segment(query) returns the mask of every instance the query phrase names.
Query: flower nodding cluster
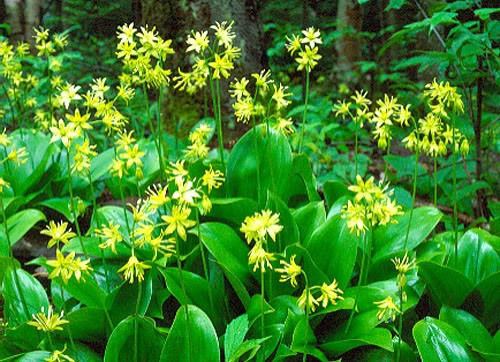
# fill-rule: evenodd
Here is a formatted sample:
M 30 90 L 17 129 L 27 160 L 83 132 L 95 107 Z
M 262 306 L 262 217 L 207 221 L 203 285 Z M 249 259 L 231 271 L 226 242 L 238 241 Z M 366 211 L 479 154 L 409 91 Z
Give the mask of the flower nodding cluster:
M 318 63 L 322 56 L 318 52 L 318 45 L 322 43 L 320 31 L 310 26 L 309 28 L 302 31 L 301 35 L 292 35 L 292 38 L 287 37 L 287 42 L 286 47 L 291 56 L 294 56 L 297 52 L 297 56 L 294 60 L 298 63 L 297 70 L 304 70 L 309 73 Z
M 372 228 L 378 225 L 384 225 L 396 222 L 394 217 L 402 214 L 402 208 L 391 199 L 391 193 L 388 189 L 387 185 L 380 184 L 376 185 L 372 176 L 368 180 L 364 181 L 360 175 L 356 175 L 356 185 L 351 185 L 348 189 L 355 193 L 354 202 L 349 200 L 342 210 L 342 217 L 347 219 L 347 224 L 351 232 L 354 232 L 358 235 L 366 230 L 370 227 Z

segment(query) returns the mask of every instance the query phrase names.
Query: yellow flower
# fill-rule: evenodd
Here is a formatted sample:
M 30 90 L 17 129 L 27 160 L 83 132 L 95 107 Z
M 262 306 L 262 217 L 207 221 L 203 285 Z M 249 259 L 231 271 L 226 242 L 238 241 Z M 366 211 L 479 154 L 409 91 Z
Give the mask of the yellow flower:
M 301 266 L 296 264 L 295 261 L 296 255 L 292 255 L 289 263 L 283 260 L 279 263 L 285 267 L 276 269 L 276 273 L 277 272 L 281 274 L 280 278 L 280 282 L 286 282 L 290 279 L 290 282 L 293 287 L 297 287 L 297 278 L 302 272 Z
M 287 106 L 292 102 L 288 100 L 286 98 L 290 96 L 291 96 L 291 92 L 287 92 L 288 87 L 284 86 L 280 83 L 278 88 L 277 86 L 273 84 L 273 92 L 272 99 L 276 104 L 277 109 L 279 109 L 283 108 Z
M 28 160 L 28 155 L 25 147 L 19 147 L 21 148 L 11 150 L 7 156 L 8 160 L 13 162 L 17 164 L 18 165 L 25 164 Z
M 299 307 L 304 310 L 307 308 L 309 311 L 313 311 L 314 312 L 319 304 L 318 300 L 314 298 L 313 294 L 311 293 L 309 289 L 304 289 L 304 290 L 300 297 L 299 297 L 297 302 Z
M 322 44 L 321 35 L 319 30 L 317 30 L 313 27 L 310 27 L 305 30 L 302 30 L 303 38 L 300 43 L 307 44 L 312 48 L 316 46 L 314 45 L 321 44 Z
M 396 257 L 392 259 L 391 260 L 395 267 L 396 271 L 398 271 L 398 273 L 405 274 L 410 270 L 414 268 L 415 268 L 415 259 L 411 259 L 409 258 L 407 253 L 405 253 L 403 257 L 403 258 Z
M 8 147 L 11 143 L 9 136 L 6 132 L 6 131 L 5 127 L 2 132 L 0 134 L 0 146 Z
M 134 283 L 135 277 L 140 284 L 144 279 L 144 273 L 146 269 L 150 269 L 152 267 L 140 261 L 133 254 L 124 266 L 117 271 L 124 274 L 124 279 L 130 283 L 130 284 Z
M 118 29 L 117 36 L 121 43 L 122 42 L 133 42 L 134 40 L 134 35 L 137 31 L 138 30 L 134 27 L 134 23 L 133 22 L 129 24 L 125 24 L 121 26 L 118 26 Z
M 140 145 L 136 144 L 134 146 L 127 149 L 124 154 L 123 157 L 126 161 L 126 166 L 127 168 L 131 168 L 133 166 L 142 167 L 143 164 L 141 159 L 145 154 L 144 152 L 140 151 L 139 146 Z
M 186 176 L 188 175 L 188 171 L 185 169 L 184 164 L 185 160 L 179 160 L 174 163 L 172 162 L 171 161 L 170 165 L 167 170 L 167 174 L 169 181 L 173 180 L 177 183 L 183 181 Z
M 293 123 L 291 120 L 291 118 L 287 118 L 279 117 L 276 123 L 273 127 L 275 129 L 282 134 L 286 136 L 287 136 L 294 133 L 295 131 L 294 126 L 293 128 Z
M 123 241 L 123 237 L 120 231 L 120 226 L 110 221 L 109 225 L 105 226 L 100 229 L 95 229 L 95 234 L 104 239 L 103 243 L 99 244 L 99 248 L 104 249 L 110 248 L 113 253 L 116 253 L 116 244 L 117 244 Z
M 255 80 L 255 86 L 264 93 L 268 91 L 269 85 L 273 83 L 273 79 L 270 79 L 271 74 L 270 70 L 263 70 L 259 73 L 253 73 L 252 76 Z
M 378 306 L 379 310 L 377 314 L 377 318 L 380 320 L 389 321 L 394 321 L 396 318 L 397 314 L 401 313 L 400 309 L 398 307 L 391 296 L 389 296 L 382 300 L 383 301 L 373 302 Z
M 191 213 L 191 209 L 190 208 L 174 205 L 171 211 L 171 215 L 164 215 L 160 218 L 167 224 L 167 227 L 164 234 L 168 235 L 177 232 L 177 233 L 181 239 L 186 240 L 187 238 L 186 229 L 193 227 L 197 222 L 188 219 Z
M 254 106 L 253 101 L 251 97 L 247 97 L 243 98 L 239 98 L 232 106 L 235 112 L 235 116 L 237 121 L 240 122 L 247 123 L 254 114 Z
M 82 260 L 79 258 L 75 258 L 75 253 L 73 252 L 70 253 L 65 257 L 61 251 L 58 248 L 56 251 L 56 259 L 47 261 L 48 265 L 54 268 L 52 272 L 49 275 L 49 279 L 53 279 L 60 276 L 65 284 L 70 280 L 73 274 L 78 282 L 82 278 L 82 274 L 87 273 L 93 270 L 88 264 L 90 263 L 90 259 L 86 260 Z
M 367 98 L 367 91 L 362 90 L 360 91 L 355 91 L 355 95 L 352 95 L 351 98 L 355 103 L 358 107 L 365 108 L 366 108 L 372 103 L 370 99 Z
M 194 205 L 196 199 L 201 197 L 197 189 L 193 187 L 193 181 L 176 180 L 176 185 L 177 189 L 172 195 L 172 200 L 177 200 L 181 205 L 185 204 L 190 205 Z
M 187 49 L 186 48 L 186 52 L 194 51 L 197 53 L 203 52 L 204 50 L 208 48 L 209 45 L 208 32 L 206 31 L 201 32 L 197 31 L 198 32 L 193 32 L 193 34 L 188 36 L 186 43 L 189 45 Z
M 222 23 L 216 22 L 217 23 L 210 28 L 215 30 L 215 36 L 218 41 L 218 46 L 224 46 L 228 48 L 232 46 L 233 39 L 235 38 L 236 34 L 232 32 L 232 28 L 234 21 L 229 22 L 223 21 Z
M 125 163 L 126 162 L 119 159 L 114 159 L 111 165 L 111 170 L 110 170 L 112 174 L 120 178 L 122 178 L 126 171 Z
M 233 64 L 227 56 L 225 55 L 221 57 L 219 54 L 215 54 L 215 58 L 213 62 L 209 62 L 209 66 L 214 69 L 213 70 L 213 79 L 221 79 L 221 74 L 224 78 L 228 78 L 230 74 L 229 71 L 233 69 Z
M 235 79 L 230 85 L 230 89 L 229 94 L 230 92 L 231 97 L 235 98 L 238 100 L 245 97 L 249 97 L 251 95 L 250 94 L 246 88 L 249 82 L 245 77 L 244 77 L 239 80 Z
M 51 143 L 56 142 L 60 140 L 66 148 L 70 147 L 72 141 L 79 136 L 78 131 L 73 123 L 65 124 L 63 120 L 60 119 L 56 125 L 49 128 L 52 134 Z
M 1 177 L 0 178 L 0 193 L 2 193 L 4 189 L 5 188 L 10 187 L 10 184 Z
M 157 184 L 158 185 L 153 185 L 147 190 L 148 200 L 150 207 L 154 210 L 158 209 L 161 206 L 165 205 L 170 199 L 167 194 L 167 186 L 162 187 L 161 185 Z
M 64 105 L 66 109 L 68 109 L 71 102 L 77 100 L 81 100 L 82 98 L 78 93 L 78 92 L 81 88 L 80 86 L 76 86 L 68 83 L 62 90 L 59 96 L 59 98 L 60 102 Z
M 49 357 L 45 358 L 44 362 L 75 362 L 75 360 L 69 356 L 64 354 L 64 353 L 66 349 L 66 344 L 63 350 L 57 350 L 53 351 Z
M 254 246 L 249 253 L 249 264 L 254 266 L 253 270 L 254 272 L 259 269 L 264 273 L 266 268 L 273 269 L 271 262 L 275 259 L 273 254 L 266 251 L 263 246 L 262 242 L 257 242 Z
M 54 221 L 50 221 L 48 226 L 39 233 L 46 235 L 50 237 L 48 244 L 48 249 L 55 245 L 60 243 L 67 244 L 70 239 L 77 235 L 70 230 L 72 229 L 68 229 L 68 222 L 61 222 L 57 225 Z
M 296 35 L 292 35 L 292 36 L 290 39 L 287 35 L 286 40 L 287 40 L 286 47 L 289 53 L 293 56 L 295 52 L 299 51 L 301 48 L 301 39 Z
M 221 171 L 217 170 L 213 170 L 212 166 L 210 166 L 210 168 L 206 170 L 201 179 L 202 180 L 202 184 L 208 188 L 208 192 L 211 193 L 212 189 L 218 189 L 223 183 L 225 179 L 224 180 L 224 175 Z
M 326 308 L 329 302 L 333 305 L 337 305 L 337 300 L 343 300 L 343 297 L 340 295 L 344 292 L 338 288 L 338 282 L 334 279 L 331 284 L 323 283 L 320 289 L 321 291 L 321 296 L 317 300 L 322 304 L 323 308 Z
M 66 114 L 66 118 L 72 123 L 75 125 L 76 129 L 80 130 L 81 129 L 85 130 L 89 130 L 93 128 L 88 122 L 89 118 L 90 118 L 90 114 L 87 113 L 83 115 L 81 115 L 79 109 L 77 108 L 72 116 L 72 114 Z
M 27 324 L 37 328 L 37 330 L 48 332 L 58 331 L 63 330 L 63 325 L 69 323 L 69 321 L 63 318 L 64 313 L 59 314 L 54 312 L 52 306 L 48 306 L 47 316 L 45 313 L 43 306 L 41 312 L 37 313 L 38 314 L 33 314 L 33 320 L 27 322 Z
M 360 233 L 365 231 L 369 227 L 365 224 L 366 212 L 365 206 L 357 203 L 354 204 L 349 200 L 347 205 L 343 207 L 342 212 L 342 218 L 347 219 L 347 225 L 350 231 L 351 232 L 355 232 L 358 237 Z
M 370 203 L 373 199 L 372 194 L 376 193 L 376 187 L 374 184 L 374 178 L 370 177 L 367 181 L 363 181 L 362 177 L 358 174 L 356 177 L 356 185 L 352 185 L 348 187 L 348 190 L 355 193 L 355 201 L 358 202 L 363 200 L 363 199 Z
M 344 100 L 340 101 L 336 101 L 338 102 L 334 105 L 333 109 L 335 112 L 335 116 L 340 116 L 344 117 L 349 114 L 350 110 L 351 102 L 347 102 Z
M 266 235 L 269 235 L 274 242 L 276 237 L 276 236 L 283 228 L 283 226 L 279 225 L 279 214 L 274 214 L 269 210 L 263 210 L 261 213 L 257 212 L 251 216 L 247 216 L 241 226 L 240 231 L 243 232 L 248 243 L 252 242 L 250 241 L 260 242 L 265 239 Z
M 298 58 L 295 59 L 298 64 L 297 70 L 305 69 L 308 73 L 318 64 L 318 60 L 322 58 L 318 53 L 318 48 L 316 47 L 312 48 L 306 45 L 304 50 L 299 51 Z

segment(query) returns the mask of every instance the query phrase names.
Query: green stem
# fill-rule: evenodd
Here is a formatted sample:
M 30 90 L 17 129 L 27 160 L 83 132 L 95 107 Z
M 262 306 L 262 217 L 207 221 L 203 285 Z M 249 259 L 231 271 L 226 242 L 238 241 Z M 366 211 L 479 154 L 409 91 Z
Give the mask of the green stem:
M 209 275 L 206 257 L 203 243 L 202 243 L 200 235 L 200 223 L 199 212 L 198 208 L 195 208 L 196 213 L 197 232 L 200 251 L 202 262 L 205 278 L 207 281 L 207 285 L 210 285 Z M 214 303 L 213 299 L 212 288 L 210 287 L 209 286 L 208 291 L 209 301 L 211 309 L 215 311 L 214 308 Z
M 139 306 L 141 297 L 142 289 L 142 283 L 138 281 L 138 292 L 136 302 L 135 316 L 134 323 L 134 360 L 135 362 L 139 361 L 138 356 L 138 324 Z
M 66 147 L 67 159 L 67 174 L 68 172 L 67 180 L 70 196 L 70 201 L 71 211 L 74 221 L 78 239 L 81 247 L 82 251 L 86 258 L 88 258 L 88 254 L 86 250 L 82 239 L 82 235 L 78 220 L 78 216 L 76 212 L 76 208 L 73 191 L 72 182 L 71 170 L 70 159 L 70 154 L 69 147 Z
M 265 286 L 264 269 L 260 267 L 260 272 L 261 302 L 261 317 L 260 321 L 261 321 L 260 325 L 261 333 L 261 338 L 265 338 L 265 322 L 264 318 L 265 304 Z M 265 353 L 264 348 L 261 348 L 260 358 L 261 362 L 265 360 Z
M 303 275 L 305 280 L 306 300 L 306 306 L 305 310 L 306 316 L 306 322 L 307 324 L 304 330 L 304 341 L 306 341 L 309 322 L 309 313 L 310 315 L 309 306 L 309 282 L 307 276 L 305 272 L 302 272 Z M 304 351 L 302 361 L 306 362 L 307 358 L 307 354 L 308 355 L 306 351 Z
M 161 86 L 158 91 L 157 106 L 157 138 L 159 158 L 160 172 L 160 182 L 164 183 L 163 182 L 164 176 L 164 168 L 165 166 L 163 157 L 162 140 L 162 124 L 161 111 L 161 107 L 163 96 L 163 90 Z
M 355 313 L 356 311 L 359 299 L 363 276 L 365 272 L 366 257 L 367 241 L 367 236 L 365 231 L 363 234 L 363 251 L 360 270 L 357 286 L 357 289 L 353 308 L 351 311 L 348 321 L 346 325 L 345 333 L 348 333 L 351 324 Z
M 398 324 L 398 347 L 396 353 L 396 362 L 400 362 L 402 346 L 402 340 L 403 320 L 403 289 L 401 286 L 399 289 L 400 313 Z
M 435 207 L 437 207 L 437 190 L 438 186 L 437 181 L 437 157 L 434 157 L 433 162 L 433 173 L 434 185 L 433 202 Z
M 74 341 L 71 330 L 71 325 L 69 322 L 66 327 L 70 341 L 71 346 L 74 352 L 76 350 L 75 346 Z M 65 303 L 65 297 L 64 288 L 61 284 L 60 286 L 61 290 L 62 308 L 63 313 L 66 314 Z
M 179 243 L 179 239 L 177 233 L 175 234 L 176 244 L 176 256 L 177 266 L 179 274 L 179 278 L 185 301 L 188 300 L 182 268 L 181 257 Z M 187 351 L 188 352 L 187 361 L 191 361 L 191 340 L 189 322 L 189 315 L 188 306 L 185 302 L 180 304 L 185 308 L 186 326 L 187 342 L 188 346 Z
M 257 139 L 258 135 L 255 118 L 253 116 L 252 119 L 253 123 L 254 149 L 256 160 L 256 165 L 257 187 L 257 197 L 258 205 L 261 205 L 261 189 L 260 162 L 260 156 L 258 147 L 258 143 Z
M 412 195 L 412 199 L 410 211 L 409 216 L 408 226 L 406 232 L 404 245 L 404 249 L 406 252 L 408 243 L 409 236 L 412 220 L 416 197 L 416 191 L 418 167 L 419 151 L 418 144 L 416 148 L 415 161 L 414 172 L 413 176 Z
M 217 101 L 216 100 L 217 106 L 217 115 L 216 119 L 217 125 L 218 140 L 220 159 L 222 165 L 224 170 L 225 170 L 224 152 L 224 145 L 223 134 L 221 114 L 221 97 L 220 84 L 220 80 L 216 79 L 215 82 L 216 97 Z
M 355 180 L 357 175 L 358 175 L 358 126 L 355 122 L 355 174 L 353 179 Z
M 305 95 L 304 106 L 303 117 L 301 127 L 301 132 L 300 136 L 298 149 L 298 153 L 301 153 L 303 144 L 305 129 L 306 118 L 307 114 L 308 102 L 309 95 L 310 81 L 310 73 L 311 72 L 306 69 L 306 80 Z
M 452 142 L 453 162 L 452 168 L 453 188 L 452 192 L 453 200 L 453 218 L 454 240 L 455 264 L 458 262 L 458 220 L 457 197 L 457 178 L 456 171 L 457 157 L 456 142 L 455 123 L 455 119 L 453 118 Z
M 16 271 L 16 266 L 14 261 L 14 257 L 12 249 L 10 234 L 8 227 L 7 219 L 4 204 L 3 199 L 4 198 L 0 197 L 0 205 L 2 214 L 4 229 L 8 245 L 8 249 L 9 255 L 12 265 L 13 271 L 14 281 L 16 288 L 19 292 L 20 297 L 22 306 L 27 320 L 30 320 L 31 318 L 23 290 Z

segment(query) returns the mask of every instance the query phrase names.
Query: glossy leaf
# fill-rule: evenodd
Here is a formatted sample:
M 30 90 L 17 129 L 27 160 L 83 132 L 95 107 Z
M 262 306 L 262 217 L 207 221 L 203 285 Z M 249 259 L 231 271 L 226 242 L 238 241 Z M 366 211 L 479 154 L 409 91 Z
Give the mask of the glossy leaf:
M 32 275 L 21 269 L 11 269 L 5 274 L 2 288 L 2 292 L 4 301 L 4 312 L 10 324 L 14 326 L 19 325 L 31 319 L 33 314 L 41 312 L 42 308 L 47 312 L 49 303 L 47 295 L 42 285 Z
M 34 225 L 43 220 L 45 220 L 45 215 L 41 211 L 34 209 L 26 209 L 15 214 L 7 219 L 7 223 L 10 241 L 11 246 L 15 245 Z M 9 256 L 8 242 L 4 224 L 0 225 L 0 256 Z
M 191 305 L 187 305 L 179 308 L 162 351 L 160 361 L 177 361 L 181 362 L 186 361 L 192 362 L 219 361 L 220 357 L 219 344 L 216 332 L 209 318 L 202 310 L 195 306 Z
M 267 134 L 266 127 L 262 125 L 250 130 L 242 137 L 238 141 L 233 148 L 227 162 L 227 179 L 226 184 L 230 196 L 235 197 L 246 197 L 254 199 L 265 200 L 268 190 L 281 197 L 285 197 L 290 175 L 292 174 L 292 166 L 293 162 L 291 149 L 286 137 L 271 129 Z M 259 169 L 260 183 L 260 187 L 255 187 L 258 183 L 257 172 L 257 166 Z
M 314 232 L 305 246 L 316 266 L 326 274 L 330 280 L 336 279 L 341 289 L 345 288 L 348 284 L 352 276 L 356 259 L 357 249 L 357 244 L 356 237 L 349 231 L 346 221 L 338 215 L 329 219 Z M 307 270 L 308 266 L 307 263 L 303 266 Z M 313 281 L 314 275 L 310 275 Z
M 416 323 L 413 329 L 413 334 L 418 350 L 420 356 L 423 362 L 446 361 L 454 362 L 467 361 L 474 361 L 478 360 L 472 354 L 466 343 L 464 337 L 454 328 L 448 324 L 430 317 L 426 318 Z
M 306 244 L 309 239 L 315 230 L 321 226 L 326 220 L 326 214 L 325 210 L 324 203 L 320 201 L 312 202 L 292 212 L 295 221 L 298 227 L 300 235 L 300 240 L 302 244 Z
M 149 361 L 158 361 L 164 341 L 157 329 L 152 319 L 139 316 L 131 316 L 118 324 L 110 336 L 105 350 L 104 359 L 105 362 L 119 362 L 133 359 L 136 345 L 138 360 Z M 138 342 L 135 344 L 135 338 Z
M 230 360 L 231 358 L 242 344 L 249 329 L 249 324 L 248 315 L 244 314 L 239 317 L 235 319 L 228 324 L 224 337 L 224 350 L 225 360 Z

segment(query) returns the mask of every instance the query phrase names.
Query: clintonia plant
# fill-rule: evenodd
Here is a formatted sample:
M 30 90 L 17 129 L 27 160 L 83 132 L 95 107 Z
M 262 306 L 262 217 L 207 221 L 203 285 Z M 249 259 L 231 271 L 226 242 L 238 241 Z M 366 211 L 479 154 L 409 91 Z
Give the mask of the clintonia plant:
M 479 228 L 459 232 L 456 219 L 449 231 L 437 232 L 443 214 L 433 206 L 416 207 L 415 174 L 411 207 L 405 209 L 385 180 L 357 175 L 352 186 L 337 182 L 333 188 L 319 186 L 307 156 L 300 152 L 306 119 L 310 74 L 319 59 L 320 32 L 312 27 L 289 39 L 288 47 L 306 76 L 306 95 L 300 135 L 294 133 L 294 122 L 285 114 L 291 95 L 286 86 L 273 80 L 268 69 L 229 82 L 235 120 L 253 126 L 229 151 L 224 150 L 220 83 L 229 78 L 239 53 L 231 23 L 221 22 L 209 30 L 193 32 L 188 38 L 188 53 L 194 53 L 192 70 L 174 75 L 174 90 L 196 93 L 209 83 L 216 127 L 203 119 L 192 129 L 180 157 L 164 147 L 160 103 L 171 74 L 164 66 L 172 45 L 152 29 L 124 25 L 118 29 L 117 57 L 123 61 L 123 73 L 116 82 L 99 77 L 86 86 L 54 81 L 55 70 L 41 74 L 45 85 L 41 103 L 29 111 L 41 114 L 33 128 L 0 133 L 0 199 L 2 227 L 0 234 L 0 283 L 3 302 L 0 329 L 0 358 L 43 361 L 150 361 L 329 360 L 334 359 L 377 360 L 382 359 L 436 361 L 444 354 L 465 360 L 498 360 L 498 347 L 490 333 L 498 326 L 497 300 L 491 291 L 498 287 L 498 238 Z M 451 85 L 434 81 L 424 91 L 431 112 L 415 122 L 409 105 L 400 105 L 392 95 L 373 102 L 363 90 L 334 107 L 337 114 L 353 120 L 358 127 L 372 127 L 374 142 L 383 150 L 400 141 L 416 153 L 416 170 L 420 154 L 445 155 L 450 144 L 453 152 L 467 152 L 467 140 L 453 124 L 453 114 L 461 111 L 459 94 Z M 29 79 L 31 69 L 19 59 L 27 53 L 1 41 L 1 75 L 14 84 L 14 78 Z M 15 259 L 14 246 L 31 229 L 38 230 L 52 256 L 36 258 L 25 264 Z M 137 117 L 128 116 L 127 107 L 139 98 L 156 89 L 158 123 L 153 126 L 148 96 L 146 113 L 150 134 L 147 138 Z M 18 118 L 19 108 L 11 107 L 2 118 L 8 130 L 27 124 Z M 53 57 L 48 30 L 40 30 L 36 44 L 46 57 Z M 37 180 L 45 174 L 46 188 L 35 193 L 36 183 L 22 189 L 18 175 Z M 402 140 L 392 126 L 407 126 L 413 122 L 414 129 Z M 210 152 L 209 144 L 215 132 L 218 139 L 218 156 Z M 24 269 L 36 265 L 43 271 L 33 276 Z M 49 188 L 59 199 L 42 200 Z M 292 152 L 293 137 L 298 137 L 299 153 Z M 39 143 L 49 144 L 37 155 Z M 13 99 L 7 89 L 5 102 Z

